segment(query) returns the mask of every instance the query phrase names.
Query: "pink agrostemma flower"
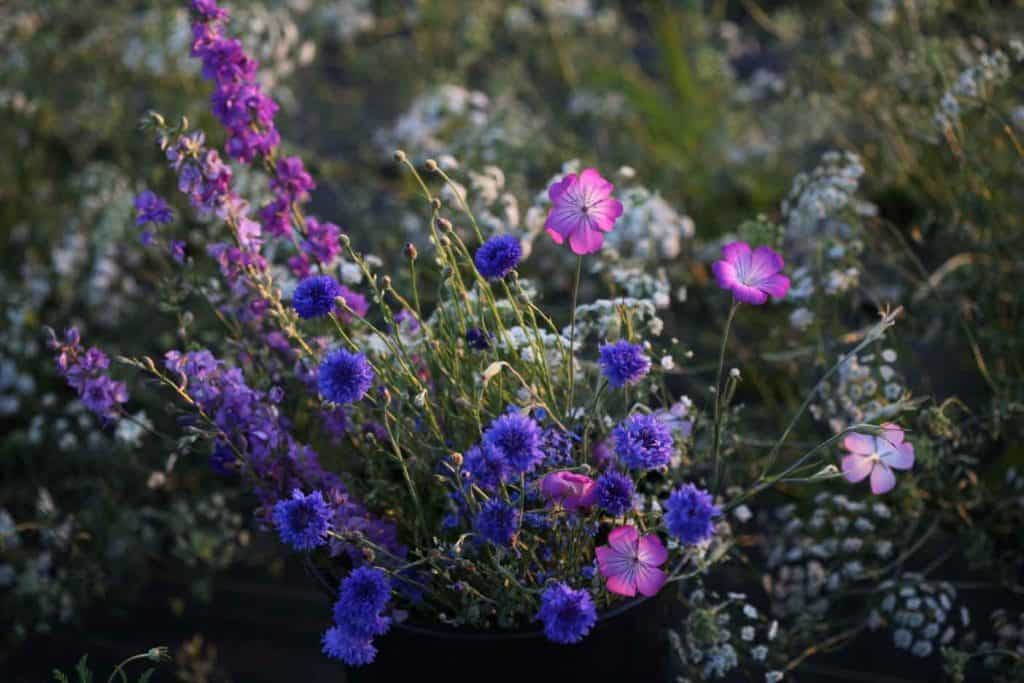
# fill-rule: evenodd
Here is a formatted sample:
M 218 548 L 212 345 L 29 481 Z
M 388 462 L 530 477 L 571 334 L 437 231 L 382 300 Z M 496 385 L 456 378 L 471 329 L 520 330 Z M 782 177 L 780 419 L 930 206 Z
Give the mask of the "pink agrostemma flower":
M 607 580 L 606 586 L 610 592 L 633 598 L 637 593 L 650 597 L 658 593 L 669 577 L 659 567 L 667 561 L 668 553 L 665 547 L 657 535 L 653 533 L 641 536 L 635 527 L 629 525 L 616 528 L 609 534 L 608 545 L 596 547 L 596 553 L 599 571 Z
M 578 174 L 570 173 L 562 180 L 551 185 L 548 191 L 549 197 L 553 203 L 545 224 L 546 231 L 558 245 L 568 239 L 571 250 L 578 255 L 594 253 L 601 249 L 604 237 L 603 233 L 611 231 L 615 221 L 623 212 L 623 205 L 611 196 L 614 185 L 603 178 L 595 168 L 587 168 Z
M 571 512 L 591 507 L 596 501 L 597 495 L 596 482 L 588 476 L 563 470 L 552 472 L 545 476 L 541 483 L 541 492 L 549 501 L 561 504 L 566 510 Z
M 790 286 L 790 280 L 780 272 L 784 266 L 783 258 L 768 246 L 761 246 L 751 251 L 750 245 L 744 242 L 734 242 L 724 246 L 722 250 L 724 258 L 714 263 L 712 269 L 719 286 L 723 289 L 731 291 L 735 300 L 754 305 L 764 304 L 769 295 L 777 299 L 784 297 Z
M 844 439 L 843 446 L 849 453 L 842 458 L 842 470 L 845 478 L 852 483 L 860 482 L 869 476 L 872 493 L 879 495 L 890 491 L 895 485 L 894 469 L 909 470 L 913 466 L 915 459 L 913 444 L 904 441 L 904 431 L 897 425 L 890 423 L 882 424 L 883 434 L 876 436 L 856 433 L 847 435 Z

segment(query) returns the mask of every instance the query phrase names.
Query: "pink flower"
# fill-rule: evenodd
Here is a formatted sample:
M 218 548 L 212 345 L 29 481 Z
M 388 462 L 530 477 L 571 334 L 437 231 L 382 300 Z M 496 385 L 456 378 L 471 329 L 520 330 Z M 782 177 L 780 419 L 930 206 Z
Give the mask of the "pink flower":
M 761 246 L 752 251 L 750 246 L 744 242 L 732 242 L 722 248 L 724 259 L 715 262 L 711 268 L 720 287 L 730 291 L 737 301 L 755 305 L 764 304 L 769 294 L 776 299 L 784 297 L 790 286 L 790 280 L 780 272 L 784 266 L 783 258 L 768 246 Z
M 632 598 L 638 592 L 648 597 L 656 594 L 666 582 L 668 576 L 659 567 L 667 561 L 668 552 L 656 534 L 648 534 L 641 537 L 634 526 L 621 526 L 610 532 L 607 545 L 596 548 L 599 571 L 607 580 L 608 591 Z
M 541 492 L 548 500 L 560 503 L 567 511 L 574 511 L 583 508 L 591 507 L 595 503 L 596 497 L 596 482 L 587 476 L 566 471 L 554 471 L 545 476 L 541 483 Z
M 615 221 L 623 212 L 622 204 L 610 195 L 615 186 L 603 178 L 595 168 L 586 168 L 579 174 L 569 173 L 562 181 L 553 183 L 547 192 L 553 204 L 545 224 L 546 231 L 557 244 L 562 244 L 568 238 L 571 250 L 579 255 L 597 252 L 603 245 L 603 233 L 611 231 Z
M 898 426 L 891 423 L 882 424 L 883 435 L 875 436 L 856 433 L 847 435 L 844 439 L 843 446 L 850 453 L 842 458 L 842 468 L 845 478 L 852 483 L 860 482 L 870 475 L 871 492 L 877 495 L 890 491 L 895 485 L 895 476 L 892 469 L 909 470 L 913 466 L 915 459 L 913 444 L 904 441 L 904 431 Z

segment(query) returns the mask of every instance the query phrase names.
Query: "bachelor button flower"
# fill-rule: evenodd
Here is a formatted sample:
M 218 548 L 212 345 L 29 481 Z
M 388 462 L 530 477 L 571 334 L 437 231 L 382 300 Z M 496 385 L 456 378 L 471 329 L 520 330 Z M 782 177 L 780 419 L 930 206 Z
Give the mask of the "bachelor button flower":
M 548 215 L 545 225 L 547 232 L 557 244 L 561 244 L 568 238 L 571 250 L 579 255 L 597 252 L 602 246 L 604 237 L 602 233 L 611 231 L 615 221 L 623 212 L 623 205 L 610 195 L 615 186 L 603 178 L 596 169 L 586 168 L 578 175 L 570 172 L 562 181 L 553 183 L 549 188 L 548 193 L 553 206 Z
M 534 420 L 517 412 L 510 412 L 494 420 L 483 435 L 483 441 L 502 452 L 515 474 L 529 473 L 545 458 L 541 447 L 542 437 L 540 428 Z
M 613 470 L 605 473 L 597 480 L 596 493 L 598 505 L 613 516 L 619 516 L 632 509 L 634 505 L 635 486 L 633 480 L 628 476 Z
M 303 551 L 311 550 L 326 543 L 332 512 L 319 490 L 306 495 L 297 489 L 293 491 L 291 499 L 284 499 L 276 503 L 273 509 L 272 518 L 282 541 L 296 550 Z
M 709 539 L 716 533 L 712 519 L 721 513 L 720 509 L 714 505 L 711 495 L 691 484 L 684 484 L 671 493 L 665 504 L 665 524 L 670 533 L 686 545 L 696 545 Z
M 517 238 L 511 235 L 498 235 L 490 238 L 477 250 L 474 259 L 477 269 L 483 277 L 492 280 L 498 280 L 503 278 L 519 264 L 522 254 L 521 244 Z
M 486 443 L 482 443 L 469 449 L 465 454 L 463 470 L 473 476 L 471 481 L 486 490 L 493 490 L 506 479 L 510 471 L 509 464 L 502 451 Z
M 613 530 L 608 536 L 608 546 L 598 546 L 595 550 L 601 575 L 607 579 L 607 587 L 610 592 L 633 598 L 638 592 L 649 597 L 657 594 L 667 579 L 665 572 L 658 568 L 668 560 L 668 552 L 656 534 L 648 534 L 641 537 L 634 526 L 622 526 Z
M 550 501 L 560 503 L 568 512 L 590 507 L 594 504 L 596 496 L 596 484 L 591 478 L 584 475 L 562 470 L 549 473 L 543 479 L 540 486 L 542 494 Z
M 634 384 L 640 380 L 648 373 L 651 363 L 642 346 L 623 340 L 617 342 L 600 346 L 600 365 L 604 376 L 612 387 L 618 388 Z
M 636 414 L 621 422 L 613 431 L 616 456 L 631 469 L 655 469 L 668 464 L 672 454 L 673 442 L 670 428 L 655 416 L 644 414 Z
M 318 370 L 318 387 L 320 392 L 328 401 L 339 404 L 352 403 L 362 398 L 370 388 L 374 379 L 374 372 L 363 354 L 350 352 L 343 349 L 337 349 L 326 356 Z
M 541 606 L 536 616 L 544 625 L 544 633 L 549 640 L 562 644 L 570 644 L 578 642 L 587 635 L 597 620 L 596 608 L 589 593 L 583 589 L 573 589 L 564 583 L 558 583 L 548 587 L 541 596 Z
M 173 219 L 173 212 L 163 199 L 151 191 L 147 190 L 139 194 L 134 201 L 134 205 L 136 213 L 136 224 L 141 226 L 147 223 L 162 224 L 170 223 Z
M 484 503 L 476 517 L 474 526 L 477 532 L 485 539 L 497 545 L 510 546 L 514 536 L 519 529 L 520 517 L 518 509 L 495 497 Z
M 490 344 L 489 335 L 478 328 L 469 328 L 466 333 L 466 342 L 473 349 L 482 351 L 490 349 Z
M 357 635 L 370 636 L 380 635 L 389 629 L 390 619 L 380 616 L 391 597 L 391 582 L 381 569 L 364 565 L 353 570 L 341 583 L 338 599 L 334 606 L 334 618 L 336 624 Z
M 322 636 L 322 652 L 329 657 L 340 660 L 350 666 L 363 666 L 373 662 L 378 651 L 372 642 L 372 638 L 362 637 L 354 635 L 344 628 L 335 626 L 331 628 Z
M 746 303 L 757 305 L 765 303 L 769 295 L 778 300 L 785 296 L 790 286 L 790 280 L 780 272 L 784 266 L 782 257 L 768 246 L 761 246 L 752 251 L 750 246 L 744 242 L 734 242 L 724 246 L 722 250 L 724 259 L 715 262 L 711 268 L 721 288 L 731 291 L 735 300 Z
M 847 435 L 844 439 L 843 446 L 850 453 L 842 458 L 842 468 L 845 478 L 852 483 L 858 483 L 869 476 L 872 493 L 879 495 L 889 491 L 896 485 L 893 469 L 908 470 L 914 465 L 915 457 L 913 444 L 904 441 L 904 431 L 898 426 L 891 423 L 882 424 L 883 434 L 878 436 L 855 433 Z
M 327 315 L 335 307 L 335 298 L 340 295 L 340 285 L 330 275 L 322 275 L 308 277 L 300 282 L 293 293 L 293 306 L 302 319 L 311 319 Z

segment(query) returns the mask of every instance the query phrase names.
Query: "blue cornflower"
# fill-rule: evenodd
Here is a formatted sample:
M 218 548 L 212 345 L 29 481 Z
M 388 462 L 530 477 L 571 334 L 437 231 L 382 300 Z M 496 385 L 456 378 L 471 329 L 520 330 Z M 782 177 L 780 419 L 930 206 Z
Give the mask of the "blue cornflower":
M 635 485 L 631 477 L 615 471 L 609 471 L 598 478 L 596 489 L 597 502 L 599 506 L 613 516 L 619 516 L 632 509 L 634 505 Z
M 471 447 L 465 454 L 463 469 L 473 477 L 472 482 L 477 484 L 486 490 L 493 490 L 506 479 L 511 470 L 510 466 L 503 452 L 485 442 L 479 445 Z
M 341 293 L 341 288 L 338 282 L 332 277 L 328 275 L 306 277 L 298 284 L 293 295 L 293 306 L 301 318 L 310 319 L 325 316 L 335 307 L 335 300 Z
M 377 648 L 373 645 L 371 637 L 359 636 L 340 626 L 331 627 L 322 637 L 322 652 L 329 657 L 340 660 L 350 666 L 363 666 L 373 662 L 377 653 Z
M 631 469 L 656 469 L 669 463 L 673 449 L 673 442 L 670 429 L 654 415 L 636 414 L 621 422 L 613 431 L 616 456 Z
M 665 523 L 668 530 L 684 544 L 691 545 L 700 543 L 709 539 L 714 535 L 715 529 L 712 518 L 721 514 L 720 509 L 714 505 L 711 495 L 691 484 L 684 484 L 671 493 L 665 504 Z
M 134 207 L 136 211 L 136 224 L 140 226 L 147 223 L 166 224 L 173 221 L 173 212 L 163 199 L 151 191 L 147 190 L 139 194 L 134 201 Z
M 318 374 L 318 387 L 321 394 L 330 402 L 340 404 L 352 403 L 362 398 L 370 388 L 375 377 L 374 372 L 363 354 L 350 352 L 343 349 L 337 349 L 326 356 L 319 367 Z
M 492 498 L 483 504 L 475 519 L 474 527 L 483 538 L 497 545 L 510 546 L 513 538 L 519 528 L 520 516 L 518 509 L 497 498 Z
M 541 606 L 536 616 L 544 625 L 544 633 L 549 640 L 563 644 L 577 643 L 587 635 L 597 620 L 596 608 L 589 593 L 583 589 L 573 589 L 564 583 L 557 583 L 547 588 L 541 596 Z
M 599 361 L 603 374 L 610 386 L 617 388 L 634 384 L 639 381 L 648 373 L 651 364 L 641 345 L 632 344 L 624 340 L 615 343 L 602 345 L 599 351 Z
M 469 328 L 466 333 L 466 341 L 471 348 L 482 351 L 490 349 L 490 336 L 478 328 Z
M 311 550 L 326 543 L 327 533 L 331 526 L 330 520 L 332 512 L 319 490 L 307 495 L 296 489 L 292 494 L 292 498 L 278 501 L 273 508 L 272 517 L 282 541 L 296 550 L 303 551 Z
M 390 626 L 390 619 L 380 615 L 391 599 L 391 582 L 382 570 L 364 565 L 352 571 L 341 583 L 338 599 L 334 606 L 334 619 L 336 624 L 353 636 L 370 637 L 385 633 Z
M 533 419 L 516 412 L 510 412 L 494 420 L 483 435 L 483 441 L 503 453 L 515 474 L 527 473 L 536 467 L 544 458 L 541 429 Z
M 522 254 L 522 248 L 518 239 L 511 235 L 501 235 L 489 238 L 476 252 L 474 260 L 476 266 L 481 275 L 490 280 L 502 279 L 519 264 Z

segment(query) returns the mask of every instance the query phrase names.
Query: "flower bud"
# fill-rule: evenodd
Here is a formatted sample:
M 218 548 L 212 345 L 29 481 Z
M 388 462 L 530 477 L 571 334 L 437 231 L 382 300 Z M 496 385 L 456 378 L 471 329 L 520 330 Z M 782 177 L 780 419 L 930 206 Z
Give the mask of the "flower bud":
M 431 200 L 431 206 L 435 209 L 439 209 L 442 207 L 442 203 L 440 199 L 436 197 Z
M 405 162 L 407 158 L 406 153 L 400 149 L 396 149 L 393 153 L 394 160 L 397 162 Z
M 425 166 L 428 171 L 435 172 L 439 170 L 437 162 L 433 159 L 426 159 Z
M 411 241 L 405 245 L 404 250 L 406 256 L 410 259 L 414 260 L 418 257 L 418 252 L 415 246 Z
M 443 218 L 438 218 L 436 222 L 437 226 L 442 230 L 446 232 L 449 232 L 453 230 L 453 226 L 451 222 L 447 219 Z
M 458 452 L 454 452 L 450 454 L 450 459 L 452 463 L 455 467 L 461 467 L 463 463 L 464 459 L 462 454 Z

